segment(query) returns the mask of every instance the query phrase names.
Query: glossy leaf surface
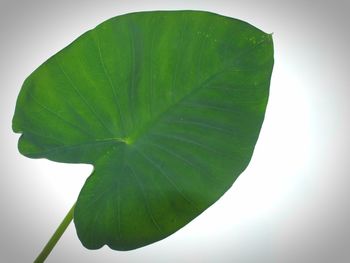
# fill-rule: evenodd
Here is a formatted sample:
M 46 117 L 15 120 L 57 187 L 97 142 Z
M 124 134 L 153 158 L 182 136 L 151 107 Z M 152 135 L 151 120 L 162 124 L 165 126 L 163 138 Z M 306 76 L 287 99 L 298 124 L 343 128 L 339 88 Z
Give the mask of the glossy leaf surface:
M 81 190 L 74 213 L 74 221 L 78 235 L 84 246 L 94 250 L 106 244 L 113 249 L 122 250 L 134 249 L 164 238 L 181 228 L 206 209 L 223 195 L 249 163 L 264 118 L 273 63 L 273 48 L 271 36 L 242 21 L 202 11 L 158 11 L 128 14 L 110 19 L 83 35 L 44 63 L 26 79 L 19 95 L 13 120 L 13 130 L 22 134 L 19 141 L 19 149 L 22 154 L 31 158 L 46 158 L 57 162 L 93 164 L 94 170 Z

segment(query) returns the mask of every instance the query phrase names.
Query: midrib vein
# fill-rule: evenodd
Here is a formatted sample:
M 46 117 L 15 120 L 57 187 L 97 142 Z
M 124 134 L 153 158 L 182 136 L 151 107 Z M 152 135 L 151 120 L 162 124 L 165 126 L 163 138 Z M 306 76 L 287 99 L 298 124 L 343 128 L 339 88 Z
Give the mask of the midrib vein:
M 240 68 L 236 65 L 234 66 L 228 67 L 213 74 L 207 78 L 202 81 L 199 81 L 199 85 L 195 87 L 176 101 L 175 101 L 164 110 L 157 115 L 151 120 L 142 127 L 140 127 L 138 132 L 135 132 L 131 134 L 127 135 L 134 142 L 135 142 L 157 123 L 162 119 L 162 117 L 193 95 L 201 91 L 202 89 L 207 88 L 209 83 L 217 77 L 224 73 L 231 71 L 238 72 L 243 72 L 247 70 Z M 270 38 L 266 37 L 260 42 L 248 49 L 243 51 L 238 56 L 233 59 L 237 60 L 241 57 L 247 55 L 256 49 L 256 48 L 269 39 Z M 131 37 L 133 48 L 134 48 L 133 37 Z M 132 78 L 132 87 L 134 86 L 134 82 Z M 135 63 L 135 57 L 133 56 L 134 65 Z M 133 67 L 133 72 L 134 70 L 135 64 Z M 133 55 L 135 55 L 134 53 L 133 51 Z
M 55 147 L 51 148 L 47 150 L 35 152 L 28 152 L 25 154 L 36 154 L 34 155 L 41 154 L 49 154 L 58 151 L 71 149 L 70 150 L 77 148 L 89 146 L 89 147 L 94 146 L 108 144 L 112 144 L 116 143 L 118 144 L 123 143 L 128 144 L 127 140 L 122 138 L 117 138 L 116 136 L 116 138 L 96 139 L 95 141 L 79 143 L 77 144 L 72 144 L 62 145 Z

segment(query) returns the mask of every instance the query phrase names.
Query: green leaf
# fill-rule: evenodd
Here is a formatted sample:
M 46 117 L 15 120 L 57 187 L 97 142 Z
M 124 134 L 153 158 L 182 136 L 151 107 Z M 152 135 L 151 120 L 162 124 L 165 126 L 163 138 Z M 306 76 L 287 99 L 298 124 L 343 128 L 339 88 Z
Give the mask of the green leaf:
M 122 250 L 134 249 L 165 238 L 187 224 L 221 197 L 231 186 L 250 161 L 264 117 L 273 63 L 273 45 L 271 36 L 242 21 L 202 11 L 157 11 L 127 14 L 110 19 L 82 35 L 71 44 L 46 61 L 26 79 L 19 95 L 13 120 L 13 130 L 22 134 L 19 140 L 19 149 L 22 154 L 31 158 L 46 158 L 57 162 L 93 164 L 94 170 L 81 190 L 74 213 L 74 220 L 78 236 L 85 247 L 96 250 L 106 244 L 113 249 Z

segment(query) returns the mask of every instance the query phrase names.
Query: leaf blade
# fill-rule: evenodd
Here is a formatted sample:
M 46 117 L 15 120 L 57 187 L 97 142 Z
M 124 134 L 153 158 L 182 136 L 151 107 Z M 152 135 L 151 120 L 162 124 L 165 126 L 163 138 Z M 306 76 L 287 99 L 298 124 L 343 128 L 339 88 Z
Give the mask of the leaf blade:
M 22 154 L 32 158 L 44 158 L 63 162 L 90 163 L 94 165 L 94 171 L 81 190 L 76 207 L 74 220 L 79 238 L 87 248 L 96 249 L 106 244 L 114 249 L 123 250 L 134 249 L 162 239 L 178 230 L 206 209 L 224 194 L 249 163 L 264 118 L 273 64 L 273 46 L 271 36 L 244 22 L 203 11 L 156 11 L 129 14 L 110 19 L 82 36 L 43 64 L 26 80 L 18 99 L 13 124 L 14 131 L 23 133 L 19 141 L 19 148 Z

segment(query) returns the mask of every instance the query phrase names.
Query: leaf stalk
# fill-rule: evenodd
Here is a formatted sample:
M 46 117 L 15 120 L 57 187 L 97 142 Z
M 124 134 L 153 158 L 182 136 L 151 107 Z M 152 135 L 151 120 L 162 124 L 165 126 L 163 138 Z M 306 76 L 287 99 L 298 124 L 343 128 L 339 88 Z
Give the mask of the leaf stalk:
M 73 218 L 74 214 L 74 210 L 76 203 L 74 203 L 74 204 L 65 217 L 55 232 L 50 239 L 41 252 L 38 256 L 34 261 L 34 263 L 40 263 L 44 262 L 63 234 L 69 225 Z

